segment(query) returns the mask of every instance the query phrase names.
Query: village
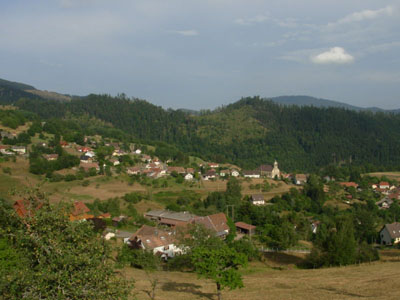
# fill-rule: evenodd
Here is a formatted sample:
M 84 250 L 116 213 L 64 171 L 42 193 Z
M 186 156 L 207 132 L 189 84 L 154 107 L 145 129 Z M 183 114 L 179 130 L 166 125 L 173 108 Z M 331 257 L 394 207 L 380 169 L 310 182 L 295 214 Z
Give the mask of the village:
M 276 183 L 282 182 L 294 189 L 301 189 L 307 182 L 309 174 L 290 174 L 280 171 L 277 160 L 272 165 L 264 164 L 253 170 L 245 170 L 233 165 L 201 161 L 197 163 L 193 162 L 187 167 L 177 165 L 172 159 L 163 161 L 154 155 L 154 151 L 148 151 L 149 147 L 124 144 L 97 136 L 85 136 L 83 145 L 65 141 L 60 139 L 58 144 L 64 152 L 79 159 L 79 164 L 65 170 L 61 170 L 57 180 L 68 177 L 74 172 L 95 175 L 107 173 L 111 176 L 123 173 L 131 177 L 152 179 L 173 178 L 179 183 L 193 184 L 206 181 L 227 181 L 232 177 L 249 184 L 250 190 L 246 198 L 251 205 L 260 207 L 274 205 L 273 197 L 265 198 L 263 184 L 252 184 L 253 180 L 263 180 L 264 184 L 269 180 Z M 134 233 L 120 229 L 121 225 L 133 217 L 122 214 L 114 216 L 107 211 L 96 215 L 83 201 L 75 201 L 70 216 L 70 221 L 92 221 L 96 227 L 101 228 L 105 239 L 120 238 L 131 248 L 148 250 L 166 260 L 181 254 L 185 251 L 177 239 L 177 233 L 180 229 L 193 225 L 203 226 L 217 237 L 224 239 L 231 231 L 235 231 L 236 239 L 258 235 L 257 227 L 253 224 L 240 221 L 235 222 L 235 215 L 226 211 L 203 216 L 199 216 L 188 211 L 172 211 L 168 209 L 149 209 L 143 213 L 143 217 L 148 220 L 149 224 L 140 224 L 133 222 L 138 228 Z M 44 139 L 34 144 L 24 146 L 0 145 L 0 153 L 7 160 L 15 158 L 29 160 L 30 153 L 39 149 L 43 150 L 42 159 L 50 162 L 55 162 L 61 157 L 56 151 L 56 145 L 49 146 L 49 142 Z M 385 181 L 370 182 L 367 189 L 373 192 L 377 200 L 375 204 L 379 210 L 387 210 L 400 199 L 400 190 L 397 184 Z M 342 188 L 340 195 L 342 205 L 350 205 L 358 201 L 356 196 L 364 191 L 358 183 L 349 181 L 335 182 L 335 178 L 328 176 L 324 176 L 324 192 L 329 192 L 330 184 L 334 183 Z M 398 244 L 400 240 L 400 223 L 386 223 L 379 231 L 379 244 L 388 246 Z M 22 199 L 15 201 L 14 208 L 18 215 L 23 218 L 30 213 Z M 321 224 L 320 220 L 309 218 L 310 231 L 315 235 Z M 1 137 L 10 139 L 15 137 L 10 132 L 0 131 Z M 228 226 L 228 217 L 232 219 L 234 226 Z M 71 180 L 78 180 L 82 177 L 77 176 Z M 52 181 L 52 177 L 47 176 L 47 180 Z

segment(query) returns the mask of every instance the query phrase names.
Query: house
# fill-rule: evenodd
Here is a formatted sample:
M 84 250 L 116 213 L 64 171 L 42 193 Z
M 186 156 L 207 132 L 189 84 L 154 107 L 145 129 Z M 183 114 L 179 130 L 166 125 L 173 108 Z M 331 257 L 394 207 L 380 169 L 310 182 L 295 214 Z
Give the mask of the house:
M 85 152 L 83 153 L 88 152 L 93 150 L 89 147 L 85 146 L 79 146 L 75 149 L 77 149 L 77 151 L 81 152 Z
M 84 155 L 83 154 L 80 158 L 80 161 L 83 163 L 92 163 L 93 161 L 92 157 Z
M 236 177 L 237 177 L 241 174 L 236 170 L 232 170 L 231 175 L 231 176 Z
M 127 219 L 127 216 L 122 215 L 118 217 L 114 217 L 112 220 L 112 225 L 115 227 L 119 226 L 119 225 Z
M 184 174 L 186 173 L 185 168 L 181 167 L 173 166 L 168 166 L 167 169 L 167 173 L 170 174 L 173 172 L 175 172 L 179 174 Z
M 35 210 L 39 209 L 41 208 L 43 204 L 42 203 L 38 203 L 36 207 L 32 207 L 32 203 L 26 200 L 22 199 L 15 201 L 13 207 L 18 216 L 22 218 L 28 217 L 32 217 L 34 214 Z
M 252 225 L 242 222 L 236 222 L 235 225 L 236 229 L 238 233 L 246 234 L 251 236 L 251 235 L 255 234 L 255 232 L 256 226 Z
M 13 134 L 9 132 L 5 131 L 0 131 L 0 135 L 1 139 L 5 138 L 12 139 L 16 138 L 16 134 Z
M 390 184 L 387 182 L 380 182 L 379 184 L 379 188 L 382 189 L 388 189 L 390 188 Z
M 90 209 L 81 201 L 76 201 L 78 202 L 74 202 L 73 209 L 73 210 L 70 215 L 70 221 L 74 221 L 85 220 L 89 219 L 94 218 L 94 215 L 90 214 L 89 215 Z
M 110 161 L 114 167 L 115 166 L 120 165 L 120 161 L 118 159 L 112 158 L 111 157 Z
M 200 224 L 202 225 L 213 232 L 215 232 L 216 236 L 223 238 L 225 238 L 229 233 L 229 227 L 227 224 L 227 219 L 224 213 L 219 213 L 215 214 L 203 217 L 195 217 L 194 220 L 194 224 Z
M 307 181 L 307 175 L 305 174 L 296 174 L 294 177 L 294 183 L 297 185 L 302 185 L 306 183 Z
M 253 205 L 264 205 L 265 203 L 264 196 L 261 194 L 254 194 L 256 195 L 251 195 L 251 200 L 250 200 Z
M 350 187 L 354 187 L 356 189 L 358 188 L 358 184 L 354 182 L 339 182 L 339 183 L 341 186 L 349 188 Z
M 223 170 L 221 170 L 219 174 L 221 177 L 224 177 L 229 175 L 230 173 L 231 172 L 227 169 Z
M 210 170 L 208 171 L 203 175 L 203 179 L 206 180 L 215 179 L 216 177 L 216 171 L 214 170 Z
M 319 226 L 321 222 L 319 221 L 315 221 L 311 222 L 311 232 L 314 234 L 316 234 Z
M 145 212 L 145 217 L 149 219 L 157 222 L 158 224 L 168 226 L 170 227 L 183 226 L 193 222 L 193 221 L 196 216 L 190 213 L 185 211 L 183 212 L 175 212 L 167 210 L 153 210 L 146 213 Z
M 91 151 L 82 151 L 84 152 L 86 156 L 88 156 L 92 158 L 96 156 L 95 152 Z
M 141 249 L 145 250 L 152 251 L 154 255 L 160 255 L 163 259 L 167 259 L 183 253 L 182 249 L 176 246 L 175 238 L 173 234 L 158 228 L 149 226 L 148 225 L 144 225 L 139 229 L 129 238 L 128 243 L 129 246 L 134 249 Z
M 14 152 L 22 155 L 25 154 L 26 154 L 26 147 L 24 146 L 13 146 L 12 145 L 11 150 Z
M 59 142 L 62 148 L 69 147 L 69 143 L 65 141 L 61 141 Z
M 386 245 L 394 245 L 400 242 L 400 223 L 396 222 L 395 222 L 391 224 L 385 224 L 383 228 L 381 230 L 379 234 L 381 242 L 381 244 Z
M 4 155 L 14 155 L 15 153 L 10 151 L 9 148 L 11 147 L 7 145 L 0 145 L 0 153 Z
M 279 170 L 277 161 L 275 159 L 274 165 L 262 165 L 258 168 L 258 172 L 259 170 L 261 176 L 265 176 L 271 178 L 280 178 L 280 170 Z
M 208 163 L 208 166 L 211 168 L 218 168 L 219 166 L 219 164 L 217 163 Z
M 57 160 L 59 155 L 57 154 L 44 154 L 43 157 L 48 161 L 53 161 Z
M 393 203 L 394 202 L 393 199 L 389 198 L 390 197 L 386 197 L 381 200 L 377 202 L 376 201 L 376 205 L 380 208 L 378 209 L 389 209 L 390 207 Z
M 194 168 L 186 168 L 186 173 L 194 174 L 195 171 Z
M 130 175 L 137 175 L 141 173 L 141 168 L 139 167 L 131 167 L 127 168 L 127 174 Z
M 243 171 L 243 176 L 246 178 L 260 178 L 260 172 L 258 171 Z
M 143 152 L 139 149 L 136 149 L 135 152 L 135 154 L 139 155 Z
M 193 180 L 193 175 L 189 173 L 187 173 L 184 177 L 185 180 L 189 181 Z

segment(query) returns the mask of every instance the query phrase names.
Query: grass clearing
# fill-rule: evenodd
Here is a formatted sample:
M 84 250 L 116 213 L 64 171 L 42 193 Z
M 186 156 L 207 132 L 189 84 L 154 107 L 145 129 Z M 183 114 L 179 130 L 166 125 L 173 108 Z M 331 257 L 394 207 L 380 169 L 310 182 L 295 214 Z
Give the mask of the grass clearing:
M 367 264 L 322 269 L 308 270 L 292 268 L 283 268 L 271 267 L 262 262 L 252 262 L 242 273 L 245 287 L 241 289 L 232 291 L 223 291 L 223 300 L 235 300 L 250 299 L 254 300 L 285 299 L 358 299 L 362 298 L 381 299 L 400 299 L 400 290 L 396 279 L 400 277 L 400 261 L 396 262 L 378 262 Z M 156 290 L 156 299 L 188 300 L 193 299 L 217 299 L 215 285 L 211 280 L 198 279 L 195 274 L 184 272 L 166 272 L 162 271 L 149 275 L 158 279 L 159 283 Z M 131 268 L 124 268 L 123 273 L 126 277 L 135 279 L 135 292 L 138 300 L 149 299 L 147 292 L 151 289 L 148 277 L 144 271 Z

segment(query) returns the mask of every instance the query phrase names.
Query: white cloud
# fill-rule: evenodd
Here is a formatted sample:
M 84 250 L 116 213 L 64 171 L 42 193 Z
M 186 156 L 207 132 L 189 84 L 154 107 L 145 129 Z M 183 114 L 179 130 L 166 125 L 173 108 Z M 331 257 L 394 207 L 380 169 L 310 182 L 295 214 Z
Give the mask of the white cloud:
M 375 10 L 364 10 L 350 14 L 341 19 L 334 23 L 329 23 L 328 26 L 333 26 L 337 25 L 350 23 L 355 22 L 360 22 L 365 20 L 374 19 L 384 16 L 389 16 L 393 15 L 394 11 L 394 9 L 392 6 L 388 6 L 383 8 Z
M 311 57 L 311 61 L 314 63 L 319 64 L 346 64 L 351 63 L 354 61 L 354 57 L 346 52 L 344 48 L 338 47 L 334 47 L 329 50 L 330 51 L 323 52 L 317 55 Z
M 258 15 L 253 17 L 247 18 L 239 18 L 234 21 L 236 24 L 243 25 L 251 25 L 255 24 L 262 23 L 266 22 L 269 18 L 268 16 L 264 15 Z
M 199 35 L 198 31 L 194 30 L 174 30 L 176 31 L 171 31 L 171 32 L 184 36 L 195 36 Z

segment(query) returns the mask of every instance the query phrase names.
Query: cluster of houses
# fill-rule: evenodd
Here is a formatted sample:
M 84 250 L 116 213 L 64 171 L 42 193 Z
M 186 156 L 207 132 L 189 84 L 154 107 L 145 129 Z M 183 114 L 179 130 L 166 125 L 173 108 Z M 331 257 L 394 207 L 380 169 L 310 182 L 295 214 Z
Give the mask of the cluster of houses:
M 177 233 L 182 231 L 186 233 L 187 226 L 191 224 L 203 226 L 219 238 L 223 239 L 230 233 L 230 228 L 227 223 L 227 219 L 224 213 L 219 213 L 206 216 L 197 216 L 188 212 L 176 212 L 165 210 L 153 210 L 145 213 L 145 217 L 157 223 L 157 227 L 144 225 L 133 234 L 130 238 L 126 240 L 127 244 L 136 249 L 142 249 L 152 251 L 155 255 L 159 255 L 165 259 L 170 258 L 183 253 L 186 250 L 180 246 L 177 239 Z M 235 223 L 237 232 L 250 235 L 255 233 L 255 226 L 241 222 Z
M 0 145 L 0 153 L 6 156 L 21 155 L 25 155 L 27 152 L 27 150 L 25 146 L 16 146 L 4 145 Z

